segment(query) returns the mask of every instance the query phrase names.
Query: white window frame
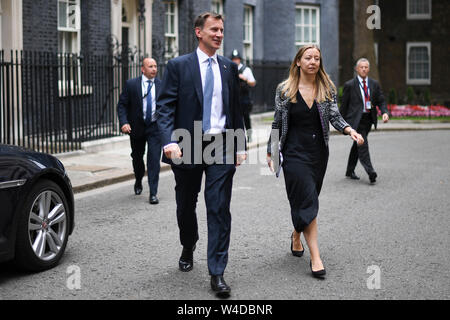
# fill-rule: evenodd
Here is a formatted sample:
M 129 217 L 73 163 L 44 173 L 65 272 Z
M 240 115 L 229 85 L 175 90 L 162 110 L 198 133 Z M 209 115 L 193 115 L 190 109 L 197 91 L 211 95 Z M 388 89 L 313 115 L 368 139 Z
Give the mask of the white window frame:
M 58 52 L 60 58 L 64 58 L 64 54 L 70 54 L 79 55 L 81 51 L 81 13 L 80 0 L 57 0 L 57 15 L 58 19 L 57 23 L 58 37 L 58 47 L 60 46 L 59 39 L 61 32 L 64 32 L 66 36 L 72 37 L 71 44 L 72 50 L 69 52 L 64 49 L 65 42 L 62 43 L 62 52 Z M 81 65 L 79 64 L 77 69 L 77 84 L 75 85 L 74 79 L 67 79 L 66 71 L 63 65 L 62 74 L 58 74 L 58 77 L 63 77 L 58 80 L 59 96 L 61 97 L 71 95 L 75 95 L 88 94 L 92 93 L 92 87 L 82 85 L 81 80 Z M 75 21 L 73 26 L 60 26 L 59 15 L 59 10 L 60 3 L 67 3 L 67 21 L 69 21 L 68 17 L 70 8 L 69 3 L 75 6 Z
M 214 12 L 223 16 L 224 14 L 224 4 L 223 0 L 212 0 L 211 5 L 211 11 Z M 218 54 L 223 56 L 224 54 L 224 40 L 222 40 L 222 44 L 218 51 L 217 52 Z
M 72 42 L 72 48 L 76 48 L 69 53 L 79 53 L 81 48 L 81 29 L 80 25 L 81 19 L 80 0 L 57 0 L 58 20 L 58 32 L 62 32 L 73 33 L 74 35 Z M 67 3 L 67 21 L 69 20 L 68 17 L 70 8 L 69 3 L 74 3 L 75 7 L 75 24 L 73 27 L 69 26 L 61 27 L 59 20 L 59 10 L 60 3 Z
M 253 59 L 253 41 L 254 19 L 254 7 L 249 5 L 244 5 L 244 10 L 243 33 L 243 62 L 252 64 Z
M 428 13 L 421 13 L 419 14 L 410 12 L 410 7 L 411 1 L 415 1 L 413 0 L 407 0 L 407 9 L 406 7 L 407 15 L 407 19 L 410 20 L 428 20 L 432 18 L 432 1 L 430 0 L 426 0 L 429 4 L 430 12 Z
M 407 84 L 410 85 L 431 85 L 431 66 L 432 62 L 431 49 L 431 42 L 408 42 L 407 44 L 406 59 L 406 74 Z M 410 62 L 410 49 L 414 47 L 426 47 L 428 52 L 429 59 L 428 66 L 428 72 L 429 78 L 427 79 L 411 79 L 410 76 L 409 68 Z
M 296 5 L 295 20 L 295 38 L 297 33 L 297 28 L 301 28 L 302 36 L 301 42 L 295 39 L 295 43 L 296 49 L 304 45 L 309 44 L 315 44 L 320 46 L 320 28 L 321 24 L 320 15 L 320 7 L 316 6 L 300 5 Z M 305 10 L 310 10 L 311 13 L 309 17 L 309 23 L 307 24 L 304 23 Z M 309 29 L 309 37 L 310 41 L 304 41 L 305 37 L 305 29 L 307 26 Z M 297 21 L 297 15 L 299 9 L 302 17 L 302 23 L 298 24 Z M 316 11 L 316 21 L 315 25 L 312 24 L 312 11 Z M 317 28 L 316 29 L 316 41 L 314 42 L 312 41 L 313 33 L 313 27 Z
M 178 18 L 178 0 L 167 0 L 163 2 L 166 7 L 165 6 L 164 19 L 164 25 L 165 47 L 165 58 L 166 62 L 171 59 L 179 55 L 179 41 Z M 168 16 L 172 16 L 174 20 L 174 30 L 167 30 L 166 20 Z M 174 51 L 172 55 L 168 53 L 168 47 L 169 39 L 173 40 Z M 174 3 L 174 11 L 166 10 L 171 8 L 170 3 Z

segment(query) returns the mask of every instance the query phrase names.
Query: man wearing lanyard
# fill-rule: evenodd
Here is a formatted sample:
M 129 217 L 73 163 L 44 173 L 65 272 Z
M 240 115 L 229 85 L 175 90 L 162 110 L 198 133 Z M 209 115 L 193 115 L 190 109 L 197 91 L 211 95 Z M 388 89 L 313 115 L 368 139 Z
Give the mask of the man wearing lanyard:
M 375 80 L 368 77 L 370 69 L 369 61 L 364 58 L 360 58 L 357 63 L 355 69 L 357 73 L 357 77 L 345 83 L 343 91 L 342 102 L 340 111 L 345 120 L 363 136 L 364 140 L 364 145 L 358 146 L 355 142 L 351 149 L 347 165 L 346 176 L 351 179 L 360 180 L 354 171 L 359 158 L 362 165 L 369 176 L 370 184 L 376 183 L 377 174 L 373 167 L 371 162 L 367 137 L 373 124 L 377 129 L 377 106 L 381 111 L 384 124 L 388 122 L 389 118 L 385 100 L 379 83 Z
M 157 65 L 155 60 L 151 58 L 144 58 L 141 68 L 142 76 L 128 80 L 125 84 L 123 91 L 120 96 L 118 104 L 118 112 L 120 127 L 122 132 L 130 135 L 130 142 L 132 151 L 131 156 L 135 178 L 134 193 L 139 196 L 142 192 L 142 179 L 145 173 L 145 167 L 143 159 L 146 145 L 147 145 L 147 164 L 148 180 L 150 195 L 149 200 L 150 204 L 158 204 L 159 200 L 157 196 L 161 156 L 161 145 L 160 136 L 157 124 L 156 101 L 160 88 L 161 82 L 156 76 L 157 72 Z

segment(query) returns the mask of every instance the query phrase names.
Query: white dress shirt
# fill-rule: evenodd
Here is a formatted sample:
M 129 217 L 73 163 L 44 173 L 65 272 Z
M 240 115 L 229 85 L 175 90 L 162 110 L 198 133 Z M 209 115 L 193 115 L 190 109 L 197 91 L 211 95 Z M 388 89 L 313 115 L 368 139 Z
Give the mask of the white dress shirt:
M 363 80 L 367 80 L 366 81 L 367 90 L 370 98 L 369 80 L 369 78 L 367 77 L 364 79 L 358 75 L 359 87 L 362 96 L 363 106 L 363 112 L 367 112 L 365 110 L 365 104 L 366 100 L 365 96 Z
M 242 73 L 245 78 L 246 78 L 248 82 L 256 82 L 256 81 L 252 72 L 250 68 L 248 67 L 246 67 Z M 238 70 L 240 70 L 242 68 L 243 64 L 241 62 L 238 66 Z
M 153 83 L 150 91 L 152 98 L 152 104 L 151 108 L 152 112 L 152 118 L 153 120 L 155 114 L 156 108 L 156 98 L 155 92 L 156 94 L 155 87 L 154 78 L 152 79 L 148 79 L 143 73 L 142 75 L 142 80 L 141 85 L 142 89 L 143 105 L 143 116 L 144 120 L 145 120 L 147 108 L 147 96 L 146 96 L 149 84 L 147 81 L 149 80 Z
M 214 76 L 214 85 L 211 108 L 211 117 L 210 119 L 211 129 L 204 133 L 215 134 L 225 132 L 226 116 L 223 109 L 222 88 L 222 81 L 221 74 L 217 58 L 217 54 L 216 54 L 210 58 L 212 58 L 212 69 Z M 202 89 L 204 90 L 205 84 L 206 73 L 208 65 L 208 60 L 210 57 L 199 48 L 197 48 L 197 53 L 201 76 L 202 85 Z

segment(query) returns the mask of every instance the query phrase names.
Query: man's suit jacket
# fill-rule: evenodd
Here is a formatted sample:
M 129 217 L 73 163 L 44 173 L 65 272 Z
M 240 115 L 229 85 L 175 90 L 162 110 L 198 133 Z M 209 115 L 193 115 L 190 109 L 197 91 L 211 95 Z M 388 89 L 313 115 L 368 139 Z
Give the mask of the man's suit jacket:
M 358 128 L 363 112 L 364 103 L 361 92 L 358 77 L 346 82 L 343 89 L 342 103 L 340 109 L 340 111 L 343 117 L 354 129 Z M 383 93 L 379 84 L 376 80 L 369 78 L 369 87 L 372 106 L 370 113 L 372 122 L 376 129 L 377 125 L 377 111 L 376 107 L 380 108 L 382 114 L 387 113 L 386 102 Z
M 142 76 L 137 77 L 126 81 L 123 91 L 120 96 L 117 108 L 118 108 L 118 115 L 120 128 L 127 123 L 131 126 L 131 137 L 136 138 L 145 136 L 146 127 L 144 119 L 143 108 L 142 81 Z M 152 97 L 153 99 L 157 99 L 161 88 L 161 80 L 155 77 L 154 81 L 156 97 Z
M 200 68 L 196 51 L 189 54 L 175 58 L 169 61 L 166 67 L 159 97 L 157 101 L 158 125 L 161 135 L 162 147 L 170 143 L 177 143 L 181 142 L 172 140 L 172 133 L 177 129 L 183 129 L 188 131 L 191 136 L 191 153 L 192 155 L 191 164 L 194 164 L 194 121 L 198 121 L 201 123 L 203 116 L 203 94 Z M 222 87 L 223 109 L 226 116 L 226 120 L 225 129 L 244 129 L 243 118 L 239 98 L 239 81 L 237 65 L 227 58 L 221 56 L 217 56 L 219 66 L 222 80 Z M 163 162 L 171 164 L 173 163 L 163 155 Z

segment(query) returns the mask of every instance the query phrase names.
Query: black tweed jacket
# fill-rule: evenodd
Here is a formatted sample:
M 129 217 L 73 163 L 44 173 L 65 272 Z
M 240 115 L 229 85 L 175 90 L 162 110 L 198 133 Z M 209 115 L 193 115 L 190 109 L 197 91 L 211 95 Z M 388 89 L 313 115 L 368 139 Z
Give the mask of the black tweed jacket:
M 281 149 L 282 151 L 286 139 L 289 128 L 289 113 L 290 99 L 285 96 L 282 92 L 282 87 L 279 86 L 276 91 L 275 102 L 275 111 L 274 120 L 272 124 L 272 131 L 267 148 L 267 153 L 271 155 L 276 167 L 279 162 L 278 157 Z M 317 103 L 319 113 L 325 142 L 326 146 L 328 146 L 329 138 L 329 123 L 331 123 L 335 129 L 342 133 L 349 124 L 344 120 L 339 111 L 337 104 L 336 95 L 334 94 L 332 100 L 327 100 L 321 103 Z M 272 137 L 279 137 L 278 141 L 273 141 Z M 278 177 L 279 170 L 277 170 L 277 175 Z

